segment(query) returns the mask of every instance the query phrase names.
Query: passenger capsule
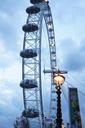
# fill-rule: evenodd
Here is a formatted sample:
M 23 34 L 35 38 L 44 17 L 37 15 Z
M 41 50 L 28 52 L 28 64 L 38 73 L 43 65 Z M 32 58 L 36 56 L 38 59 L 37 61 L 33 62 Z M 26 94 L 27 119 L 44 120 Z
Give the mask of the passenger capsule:
M 53 97 L 52 101 L 56 101 L 55 97 L 54 99 Z
M 53 110 L 56 110 L 56 107 L 52 107 Z
M 44 15 L 47 17 L 50 17 L 52 15 L 49 13 Z
M 34 118 L 39 117 L 39 111 L 37 109 L 33 109 L 29 108 L 31 109 L 24 110 L 22 113 L 23 116 L 29 118 Z
M 53 90 L 52 93 L 56 93 L 57 92 Z
M 52 24 L 52 21 L 48 21 L 48 24 Z
M 33 6 L 29 7 L 26 9 L 26 11 L 29 15 L 30 14 L 35 14 L 40 12 L 40 8 Z
M 33 32 L 38 30 L 38 26 L 34 24 L 25 24 L 22 28 L 23 31 L 26 32 Z
M 37 81 L 35 80 L 31 80 L 25 79 L 27 80 L 23 80 L 20 84 L 21 87 L 24 88 L 29 89 L 38 87 L 37 86 Z
M 29 1 L 33 4 L 38 4 L 44 2 L 46 0 L 31 0 Z
M 26 49 L 20 52 L 20 56 L 24 58 L 32 58 L 37 56 L 37 53 L 35 49 Z
M 50 116 L 54 119 L 55 119 L 55 116 L 54 115 Z
M 52 54 L 56 54 L 56 51 L 51 51 Z
M 54 30 L 51 28 L 48 29 L 50 33 L 51 32 Z
M 50 36 L 52 37 L 49 37 L 49 39 L 54 39 L 54 36 Z

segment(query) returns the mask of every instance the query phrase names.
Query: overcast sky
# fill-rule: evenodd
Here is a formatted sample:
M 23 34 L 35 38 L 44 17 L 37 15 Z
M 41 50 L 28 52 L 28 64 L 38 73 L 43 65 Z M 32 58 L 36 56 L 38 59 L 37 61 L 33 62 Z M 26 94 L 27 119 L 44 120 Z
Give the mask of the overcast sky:
M 21 59 L 19 55 L 20 51 L 21 49 L 22 51 L 23 38 L 22 25 L 25 24 L 27 16 L 25 10 L 29 5 L 29 0 L 19 0 L 21 1 L 13 0 L 0 0 L 0 128 L 11 128 L 13 127 L 13 123 L 16 117 L 20 115 L 21 111 L 23 110 L 22 95 L 22 91 L 19 86 L 19 84 L 21 80 Z M 79 97 L 81 105 L 81 112 L 83 120 L 84 120 L 85 110 L 83 101 L 85 100 L 84 96 L 80 93 L 80 91 L 85 92 L 85 0 L 50 0 L 50 4 L 52 12 L 54 24 L 55 32 L 57 57 L 58 63 L 57 63 L 59 68 L 68 70 L 68 74 L 66 77 L 66 81 L 72 85 L 73 86 L 78 87 L 79 91 Z M 43 54 L 42 61 L 43 61 L 47 60 L 44 55 L 47 51 L 46 46 L 48 46 L 46 41 L 46 44 L 42 45 L 43 49 L 42 56 Z M 66 83 L 63 87 L 64 92 L 67 98 L 67 87 L 71 85 Z M 45 97 L 47 92 L 49 96 L 49 89 L 50 91 L 48 84 L 47 85 L 44 89 L 45 91 L 44 95 Z M 64 98 L 63 97 L 62 105 L 63 103 L 63 108 L 68 105 Z M 46 35 L 47 34 L 44 35 L 43 33 L 43 39 Z M 48 66 L 43 62 L 43 65 Z M 43 28 L 43 31 L 45 31 L 45 28 Z M 67 118 L 65 120 L 67 123 Z M 45 105 L 45 100 L 44 103 Z

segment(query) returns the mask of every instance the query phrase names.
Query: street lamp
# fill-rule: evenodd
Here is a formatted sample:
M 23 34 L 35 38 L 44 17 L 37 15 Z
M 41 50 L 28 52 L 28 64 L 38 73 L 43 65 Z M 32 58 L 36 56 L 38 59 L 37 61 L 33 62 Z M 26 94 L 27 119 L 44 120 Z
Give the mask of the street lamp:
M 54 82 L 57 86 L 61 86 L 64 82 L 65 81 L 65 77 L 62 75 L 60 74 L 56 74 L 55 72 L 54 77 Z
M 62 70 L 62 71 L 58 69 L 58 71 L 55 67 L 55 69 L 49 70 L 50 69 L 46 70 L 45 71 L 45 68 L 43 72 L 46 73 L 52 73 L 53 75 L 53 81 L 56 86 L 55 89 L 56 87 L 57 99 L 57 114 L 56 123 L 56 127 L 54 128 L 62 128 L 65 126 L 63 125 L 62 124 L 63 121 L 62 118 L 61 103 L 61 86 L 64 82 L 65 80 L 65 76 L 64 78 L 63 74 L 67 74 L 67 71 Z
M 62 128 L 62 121 L 63 123 L 62 116 L 61 103 L 61 85 L 64 83 L 65 79 L 65 78 L 62 74 L 58 73 L 54 73 L 53 79 L 54 83 L 56 86 L 57 100 L 57 114 L 56 123 L 56 127 L 54 128 Z

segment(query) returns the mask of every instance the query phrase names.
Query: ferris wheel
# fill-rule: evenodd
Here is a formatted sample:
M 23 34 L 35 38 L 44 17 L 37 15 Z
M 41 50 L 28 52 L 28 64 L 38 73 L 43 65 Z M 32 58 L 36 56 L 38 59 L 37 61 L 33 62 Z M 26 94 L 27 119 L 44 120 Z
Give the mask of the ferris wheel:
M 20 84 L 23 90 L 24 112 L 23 110 L 22 114 L 25 118 L 26 117 L 29 123 L 29 128 L 44 128 L 44 120 L 45 118 L 43 108 L 42 90 L 42 86 L 41 69 L 41 53 L 42 55 L 41 47 L 42 39 L 41 41 L 42 33 L 42 28 L 43 18 L 44 18 L 46 26 L 47 31 L 49 48 L 50 60 L 50 66 L 51 70 L 55 70 L 56 64 L 56 49 L 55 38 L 53 21 L 51 11 L 51 9 L 47 0 L 30 0 L 30 3 L 33 5 L 26 9 L 26 11 L 28 15 L 26 23 L 22 28 L 24 32 L 23 50 L 20 53 L 21 58 L 22 56 L 22 80 Z M 56 94 L 52 76 L 54 75 L 51 72 L 51 88 L 50 107 L 50 118 L 55 119 L 56 115 Z

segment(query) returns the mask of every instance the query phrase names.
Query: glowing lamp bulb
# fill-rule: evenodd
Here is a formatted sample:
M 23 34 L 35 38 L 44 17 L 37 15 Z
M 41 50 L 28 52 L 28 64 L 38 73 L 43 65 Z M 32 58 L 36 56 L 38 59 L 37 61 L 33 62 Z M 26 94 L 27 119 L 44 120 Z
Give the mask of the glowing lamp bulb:
M 54 83 L 58 86 L 62 85 L 64 83 L 65 79 L 65 77 L 63 75 L 59 74 L 55 74 L 54 77 Z

